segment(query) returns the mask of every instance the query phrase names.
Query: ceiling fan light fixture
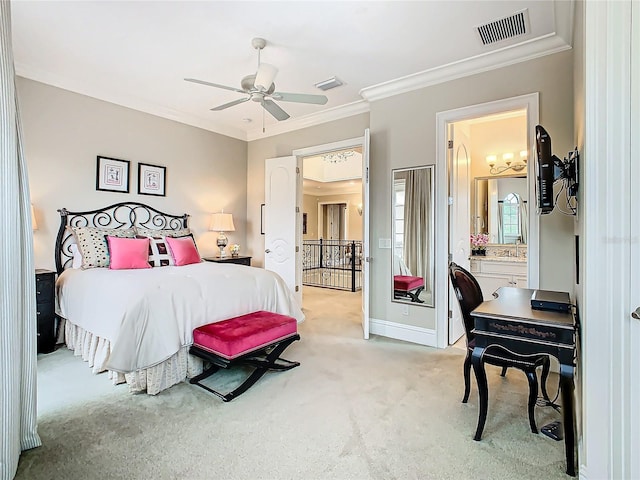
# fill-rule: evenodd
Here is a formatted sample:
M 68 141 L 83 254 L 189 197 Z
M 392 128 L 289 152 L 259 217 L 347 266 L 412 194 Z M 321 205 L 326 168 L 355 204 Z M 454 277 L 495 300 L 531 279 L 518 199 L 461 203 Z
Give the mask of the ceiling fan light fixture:
M 272 85 L 278 70 L 275 66 L 265 63 L 260 63 L 256 76 L 254 84 L 255 88 L 256 88 L 262 91 L 267 91 Z
M 267 43 L 265 39 L 255 37 L 252 41 L 252 46 L 258 51 L 258 67 L 256 73 L 244 76 L 241 80 L 241 89 L 193 78 L 184 78 L 185 81 L 236 92 L 244 95 L 244 97 L 209 109 L 213 111 L 220 111 L 248 101 L 260 103 L 263 108 L 278 121 L 285 121 L 291 116 L 277 104 L 274 100 L 315 105 L 325 105 L 329 99 L 324 95 L 319 95 L 300 93 L 276 92 L 274 80 L 278 70 L 275 66 L 260 62 L 260 53 Z
M 344 84 L 341 80 L 334 76 L 326 80 L 314 84 L 316 88 L 325 91 L 341 86 Z

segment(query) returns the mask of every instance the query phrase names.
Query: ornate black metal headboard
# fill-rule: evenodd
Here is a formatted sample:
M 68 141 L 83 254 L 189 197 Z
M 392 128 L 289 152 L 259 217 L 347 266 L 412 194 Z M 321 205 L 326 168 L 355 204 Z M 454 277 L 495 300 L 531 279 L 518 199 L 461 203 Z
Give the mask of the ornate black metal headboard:
M 72 243 L 72 232 L 65 227 L 86 226 L 105 228 L 129 228 L 133 226 L 150 229 L 167 229 L 176 230 L 187 228 L 188 214 L 177 215 L 167 214 L 147 205 L 135 202 L 123 202 L 99 209 L 90 211 L 74 212 L 69 211 L 64 208 L 58 210 L 61 217 L 61 221 L 57 236 L 54 255 L 55 255 L 56 268 L 58 275 L 71 265 L 73 256 L 70 248 Z

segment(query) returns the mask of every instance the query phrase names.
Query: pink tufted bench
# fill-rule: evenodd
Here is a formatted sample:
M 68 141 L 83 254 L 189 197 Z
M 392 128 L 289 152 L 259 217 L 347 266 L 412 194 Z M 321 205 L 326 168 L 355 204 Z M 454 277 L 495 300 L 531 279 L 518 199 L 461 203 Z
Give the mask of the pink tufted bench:
M 190 379 L 190 383 L 195 384 L 218 396 L 227 403 L 246 391 L 269 370 L 287 370 L 299 366 L 299 362 L 292 362 L 279 357 L 292 342 L 300 339 L 295 318 L 271 312 L 257 311 L 251 313 L 198 327 L 193 332 L 193 342 L 190 353 L 201 358 L 210 363 L 209 367 L 200 374 Z M 224 395 L 200 382 L 215 373 L 220 369 L 242 364 L 256 367 L 253 372 L 239 387 Z
M 419 303 L 425 303 L 418 298 L 424 287 L 424 279 L 421 277 L 398 275 L 394 275 L 394 299 L 409 296 L 412 302 Z

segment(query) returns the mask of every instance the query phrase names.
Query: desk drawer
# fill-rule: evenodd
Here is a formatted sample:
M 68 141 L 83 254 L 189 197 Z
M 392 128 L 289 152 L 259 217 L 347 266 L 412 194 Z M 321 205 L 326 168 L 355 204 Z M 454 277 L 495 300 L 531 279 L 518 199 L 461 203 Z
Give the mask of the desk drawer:
M 572 347 L 575 345 L 575 332 L 574 328 L 564 328 L 537 323 L 512 321 L 483 317 L 474 317 L 475 321 L 475 326 L 474 333 L 479 336 L 488 335 L 486 336 L 496 335 L 520 338 L 530 341 L 541 342 L 549 342 L 558 345 L 564 345 Z

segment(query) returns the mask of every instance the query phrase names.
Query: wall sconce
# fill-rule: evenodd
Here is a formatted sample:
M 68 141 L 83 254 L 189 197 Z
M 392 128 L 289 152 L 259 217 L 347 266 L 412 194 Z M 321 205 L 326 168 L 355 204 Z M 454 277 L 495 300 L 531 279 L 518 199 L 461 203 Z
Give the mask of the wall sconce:
M 361 202 L 360 204 L 358 204 L 356 208 L 357 208 L 357 211 L 360 216 L 362 216 L 363 212 L 363 206 Z
M 227 246 L 228 242 L 225 232 L 233 232 L 235 229 L 233 222 L 232 214 L 219 212 L 221 213 L 213 213 L 209 231 L 216 231 L 220 233 L 217 239 L 217 245 L 220 250 L 220 257 L 225 257 L 226 253 L 224 249 Z
M 495 176 L 511 169 L 516 172 L 519 172 L 525 169 L 527 164 L 527 158 L 528 154 L 527 150 L 522 150 L 520 153 L 520 160 L 514 163 L 513 160 L 514 155 L 510 152 L 504 153 L 502 156 L 502 165 L 497 165 L 497 155 L 493 154 L 486 156 L 486 160 L 489 165 L 491 174 Z

